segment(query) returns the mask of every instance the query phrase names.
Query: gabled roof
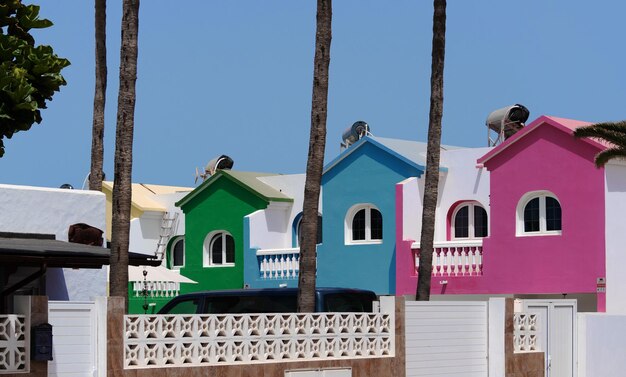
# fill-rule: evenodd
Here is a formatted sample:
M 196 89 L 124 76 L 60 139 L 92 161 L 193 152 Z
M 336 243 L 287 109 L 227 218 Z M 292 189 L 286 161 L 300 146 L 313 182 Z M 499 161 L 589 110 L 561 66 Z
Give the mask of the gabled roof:
M 414 167 L 419 170 L 425 170 L 426 162 L 426 157 L 427 143 L 408 140 L 385 138 L 370 136 L 365 136 L 344 151 L 324 167 L 323 174 L 330 170 L 348 156 L 361 147 L 366 143 L 373 145 L 383 150 L 402 161 Z M 441 148 L 442 151 L 454 149 L 460 149 L 457 147 L 442 145 Z M 446 167 L 441 166 L 439 171 L 447 171 Z
M 179 192 L 190 192 L 194 189 L 187 187 L 167 186 L 150 184 L 134 183 L 131 185 L 132 195 L 132 205 L 143 211 L 158 211 L 163 212 L 169 210 L 160 203 L 154 200 L 154 196 L 159 195 L 171 194 Z M 103 189 L 113 192 L 113 181 L 102 181 Z
M 518 141 L 540 127 L 549 126 L 553 127 L 569 135 L 573 135 L 573 131 L 577 128 L 590 125 L 593 123 L 544 115 L 538 118 L 528 125 L 523 128 L 505 141 L 477 160 L 477 164 L 483 164 L 492 158 L 499 154 Z M 587 143 L 601 150 L 606 148 L 607 146 L 595 140 L 587 138 L 583 138 L 579 141 Z
M 274 188 L 264 183 L 258 178 L 263 177 L 280 175 L 271 173 L 246 172 L 227 170 L 220 170 L 204 182 L 189 194 L 176 203 L 176 206 L 180 207 L 184 205 L 203 191 L 209 187 L 215 182 L 220 179 L 227 179 L 231 181 L 260 198 L 269 202 L 272 201 L 293 202 L 293 199 Z

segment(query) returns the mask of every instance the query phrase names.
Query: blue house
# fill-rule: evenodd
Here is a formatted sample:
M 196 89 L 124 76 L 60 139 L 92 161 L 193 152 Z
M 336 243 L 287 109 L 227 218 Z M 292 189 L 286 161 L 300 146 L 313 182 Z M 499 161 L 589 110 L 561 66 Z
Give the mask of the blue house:
M 323 242 L 318 246 L 317 273 L 317 286 L 334 286 L 370 289 L 379 294 L 395 294 L 396 276 L 395 250 L 396 214 L 396 201 L 395 188 L 396 184 L 410 177 L 421 177 L 425 170 L 426 143 L 365 136 L 345 150 L 324 168 L 322 180 L 323 199 L 322 203 L 323 223 Z

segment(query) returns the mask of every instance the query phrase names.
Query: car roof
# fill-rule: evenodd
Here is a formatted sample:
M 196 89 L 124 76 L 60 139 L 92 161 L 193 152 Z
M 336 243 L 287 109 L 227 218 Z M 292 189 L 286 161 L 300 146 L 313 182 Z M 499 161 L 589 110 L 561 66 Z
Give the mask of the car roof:
M 179 300 L 188 298 L 192 298 L 210 296 L 230 296 L 234 295 L 243 296 L 252 296 L 260 294 L 285 295 L 288 294 L 297 294 L 298 288 L 261 288 L 259 289 L 240 289 L 218 290 L 211 290 L 201 291 L 179 295 L 175 299 Z M 326 293 L 368 293 L 375 294 L 373 291 L 348 288 L 324 287 L 318 287 L 315 292 Z

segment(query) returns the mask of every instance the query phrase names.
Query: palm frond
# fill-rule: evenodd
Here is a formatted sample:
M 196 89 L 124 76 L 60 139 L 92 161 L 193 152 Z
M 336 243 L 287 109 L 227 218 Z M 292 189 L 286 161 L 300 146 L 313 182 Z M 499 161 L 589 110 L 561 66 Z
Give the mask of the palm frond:
M 595 163 L 597 167 L 603 167 L 609 160 L 616 159 L 626 159 L 626 148 L 611 148 L 603 151 L 599 153 L 595 156 Z
M 580 138 L 594 138 L 606 141 L 613 144 L 619 148 L 623 148 L 626 149 L 626 121 L 621 121 L 619 122 L 611 122 L 599 123 L 584 127 L 577 128 L 574 132 L 574 136 Z

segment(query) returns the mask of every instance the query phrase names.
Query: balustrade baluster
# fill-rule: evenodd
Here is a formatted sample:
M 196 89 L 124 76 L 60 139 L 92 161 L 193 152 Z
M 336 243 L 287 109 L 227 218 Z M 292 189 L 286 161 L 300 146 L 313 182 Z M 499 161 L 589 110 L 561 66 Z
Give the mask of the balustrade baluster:
M 260 258 L 259 269 L 259 274 L 262 280 L 266 278 L 265 267 L 265 261 L 266 257 L 265 256 L 261 256 Z
M 299 254 L 296 254 L 296 263 L 295 272 L 296 278 L 298 277 L 299 273 Z
M 466 247 L 461 247 L 460 255 L 459 259 L 460 273 L 461 276 L 466 276 L 467 274 L 467 254 L 468 248 Z
M 476 255 L 475 248 L 471 247 L 469 248 L 470 262 L 469 260 L 470 266 L 470 276 L 476 275 L 476 269 L 477 265 L 476 260 Z
M 461 262 L 459 250 L 458 246 L 453 248 L 452 257 L 452 268 L 454 276 L 458 276 L 460 273 L 460 264 Z
M 419 249 L 413 252 L 413 257 L 415 269 L 415 275 L 417 275 L 419 271 Z

